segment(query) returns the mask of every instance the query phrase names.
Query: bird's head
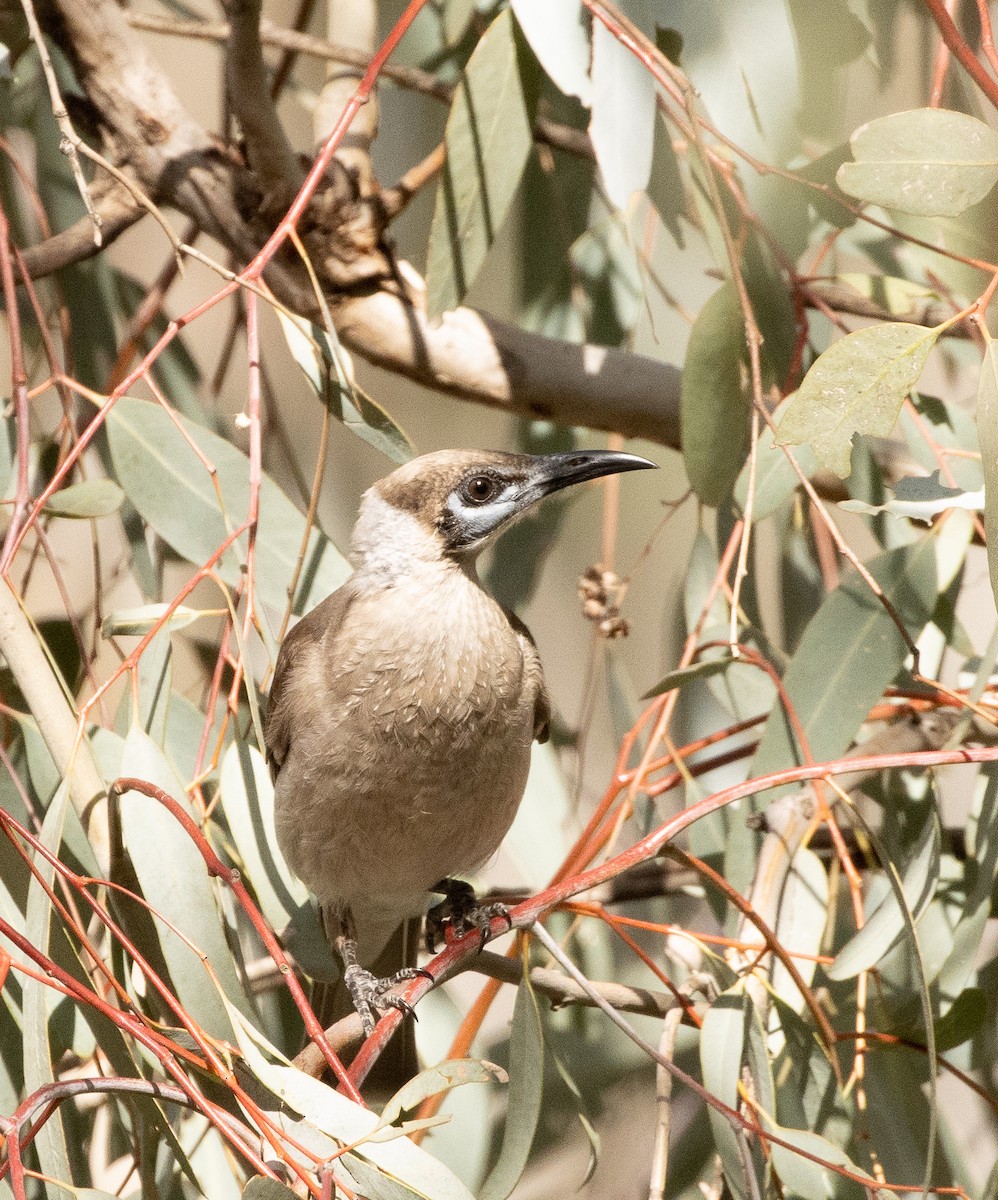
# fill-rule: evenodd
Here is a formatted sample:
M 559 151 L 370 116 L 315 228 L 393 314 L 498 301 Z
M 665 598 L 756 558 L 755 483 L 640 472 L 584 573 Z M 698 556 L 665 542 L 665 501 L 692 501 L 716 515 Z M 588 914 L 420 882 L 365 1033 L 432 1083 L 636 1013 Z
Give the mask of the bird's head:
M 403 559 L 438 559 L 442 556 L 469 562 L 518 519 L 548 495 L 579 483 L 620 472 L 656 467 L 654 463 L 640 456 L 614 451 L 578 451 L 536 456 L 493 451 L 448 450 L 417 457 L 382 480 L 365 494 L 354 536 L 355 557 L 368 568 L 378 565 L 388 551 L 399 568 Z

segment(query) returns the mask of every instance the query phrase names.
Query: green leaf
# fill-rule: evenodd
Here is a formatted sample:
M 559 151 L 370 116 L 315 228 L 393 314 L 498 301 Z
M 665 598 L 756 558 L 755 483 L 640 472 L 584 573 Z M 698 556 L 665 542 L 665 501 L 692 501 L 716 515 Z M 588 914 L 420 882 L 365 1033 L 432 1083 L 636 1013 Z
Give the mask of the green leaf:
M 0 404 L 0 497 L 6 497 L 8 489 L 11 485 L 15 460 L 13 418 L 7 411 L 10 400 L 4 399 Z
M 784 451 L 774 444 L 773 430 L 767 425 L 760 432 L 757 448 L 755 489 L 753 499 L 753 520 L 760 521 L 776 512 L 796 490 L 800 482 Z M 751 463 L 747 458 L 735 482 L 734 499 L 740 511 L 744 512 L 747 504 Z M 809 446 L 799 447 L 795 455 L 796 461 L 809 479 L 815 471 L 814 458 Z M 777 419 L 791 401 L 791 397 L 778 408 L 775 415 Z
M 167 964 L 176 994 L 190 1015 L 212 1036 L 228 1039 L 233 1035 L 223 1000 L 204 966 L 208 964 L 228 1000 L 246 1014 L 253 1011 L 237 972 L 233 951 L 226 938 L 205 863 L 185 830 L 164 806 L 140 793 L 127 791 L 118 801 L 124 844 L 145 898 L 155 912 L 192 942 L 205 961 L 160 920 L 156 924 L 160 950 Z M 140 778 L 158 786 L 190 811 L 181 782 L 159 748 L 139 729 L 133 726 L 125 742 L 121 768 L 123 775 Z
M 979 381 L 977 401 L 977 423 L 985 485 L 985 504 L 984 519 L 988 542 L 987 553 L 992 592 L 998 599 L 998 344 L 989 340 L 985 350 Z
M 903 911 L 892 889 L 884 889 L 863 927 L 849 940 L 825 971 L 832 980 L 849 979 L 877 964 L 903 936 L 909 924 L 909 919 Z M 937 822 L 930 813 L 903 877 L 904 900 L 913 920 L 917 920 L 932 898 L 939 876 L 939 834 Z
M 936 1050 L 941 1053 L 961 1045 L 976 1035 L 983 1025 L 987 1017 L 989 1009 L 988 997 L 980 988 L 972 987 L 962 991 L 947 1011 L 936 1023 Z
M 580 235 L 570 248 L 569 255 L 576 281 L 585 293 L 586 327 L 589 339 L 600 345 L 619 345 L 633 332 L 642 309 L 643 299 L 643 281 L 637 257 L 625 225 L 618 213 L 613 213 Z
M 809 187 L 804 190 L 803 195 L 819 217 L 838 228 L 845 229 L 855 224 L 857 218 L 843 204 L 848 201 L 837 184 L 836 175 L 843 162 L 849 161 L 849 149 L 843 142 L 794 172 L 800 178 L 814 184 L 820 185 L 820 189 Z
M 328 1157 L 340 1151 L 345 1144 L 353 1146 L 356 1154 L 371 1163 L 385 1177 L 386 1185 L 397 1182 L 425 1200 L 473 1200 L 471 1194 L 449 1169 L 407 1138 L 399 1138 L 386 1142 L 368 1140 L 379 1124 L 376 1114 L 354 1103 L 331 1088 L 294 1067 L 273 1062 L 262 1052 L 261 1047 L 276 1055 L 256 1029 L 230 1005 L 233 1029 L 247 1068 L 281 1103 L 263 1104 L 277 1125 L 282 1128 L 298 1143 L 319 1157 Z M 314 1161 L 302 1163 L 309 1170 L 314 1169 Z M 299 1114 L 301 1120 L 294 1120 L 293 1113 Z
M 843 1180 L 837 1173 L 775 1143 L 770 1143 L 772 1163 L 786 1191 L 807 1200 L 826 1200 L 830 1197 L 839 1195 Z M 868 1195 L 886 1196 L 893 1194 L 876 1192 L 876 1181 L 854 1163 L 842 1149 L 811 1131 L 788 1129 L 772 1125 L 769 1131 L 792 1145 L 828 1163 L 845 1168 L 869 1181 Z M 861 1193 L 854 1188 L 857 1197 Z
M 102 622 L 101 631 L 103 637 L 122 636 L 145 636 L 158 622 L 162 621 L 169 608 L 165 602 L 112 611 Z M 196 610 L 184 605 L 177 605 L 163 623 L 163 629 L 181 630 L 203 616 L 219 616 L 219 610 Z
M 366 1200 L 419 1200 L 421 1194 L 392 1179 L 356 1155 L 349 1154 L 344 1156 L 344 1163 L 358 1186 L 358 1193 Z
M 817 965 L 813 957 L 820 953 L 828 915 L 829 884 L 824 864 L 813 851 L 802 846 L 794 853 L 788 874 L 780 893 L 778 915 L 773 929 L 778 942 L 793 954 L 802 956 L 794 960 L 805 985 L 812 982 Z M 770 968 L 773 992 L 796 1012 L 804 1012 L 805 1000 L 783 963 L 774 959 Z
M 705 505 L 718 506 L 730 494 L 745 460 L 749 430 L 749 404 L 742 386 L 742 363 L 745 352 L 744 322 L 735 287 L 729 282 L 722 285 L 709 299 L 699 314 L 691 332 L 681 379 L 681 438 L 684 463 L 692 487 Z
M 592 83 L 592 116 L 589 133 L 607 195 L 617 209 L 626 210 L 635 192 L 644 190 L 648 185 L 653 155 L 656 108 L 655 80 L 641 63 L 599 20 L 593 22 Z
M 589 71 L 591 51 L 585 11 L 580 0 L 546 0 L 542 5 L 533 0 L 511 0 L 510 6 L 530 47 L 548 76 L 564 94 L 577 97 L 586 107 L 591 103 L 592 87 Z
M 881 274 L 842 272 L 835 277 L 836 281 L 850 288 L 866 299 L 888 310 L 892 316 L 902 320 L 909 318 L 928 300 L 941 300 L 938 290 L 905 278 Z
M 541 1110 L 544 1070 L 544 1039 L 536 997 L 528 983 L 524 982 L 518 987 L 510 1038 L 510 1083 L 502 1144 L 498 1159 L 479 1190 L 479 1200 L 506 1200 L 516 1186 L 524 1171 L 534 1139 Z
M 602 1140 L 587 1110 L 587 1106 L 581 1091 L 563 1059 L 558 1053 L 549 1047 L 556 1070 L 564 1085 L 571 1105 L 586 1137 L 589 1147 L 589 1159 L 584 1177 L 578 1184 L 576 1190 L 580 1191 L 589 1183 L 599 1164 Z
M 25 977 L 23 981 L 23 1060 L 25 1091 L 29 1093 L 56 1080 L 56 1073 L 49 1037 L 49 1003 L 53 993 L 44 983 Z M 56 868 L 37 854 L 29 890 L 25 923 L 25 936 L 42 953 L 50 953 L 51 902 L 42 884 L 52 886 Z M 55 1180 L 73 1181 L 69 1153 L 61 1110 L 57 1110 L 39 1130 L 34 1144 L 44 1173 Z M 50 804 L 42 825 L 40 840 L 45 849 L 57 854 L 62 840 L 62 832 L 69 805 L 68 784 L 62 783 Z
M 885 437 L 891 433 L 904 400 L 915 384 L 943 327 L 930 329 L 904 323 L 888 323 L 856 331 L 835 343 L 815 361 L 780 421 L 776 434 L 779 445 L 810 443 L 818 463 L 843 478 L 849 474 L 852 438 L 856 432 Z
M 705 1016 L 699 1039 L 701 1067 L 704 1085 L 717 1099 L 737 1110 L 740 1104 L 739 1085 L 742 1080 L 743 1066 L 747 1066 L 753 1078 L 757 1101 L 763 1112 L 772 1113 L 775 1107 L 771 1074 L 762 1031 L 755 1006 L 740 982 L 717 998 Z M 749 1193 L 745 1172 L 745 1163 L 738 1135 L 725 1115 L 710 1107 L 708 1111 L 715 1144 L 723 1166 L 725 1177 L 734 1196 L 741 1200 Z
M 308 893 L 304 886 L 291 875 L 278 850 L 274 814 L 274 793 L 269 771 L 259 751 L 241 740 L 230 745 L 222 761 L 220 777 L 221 804 L 240 860 L 240 868 L 256 896 L 264 916 L 276 932 L 281 933 L 287 926 L 296 910 L 307 901 Z
M 469 1083 L 509 1082 L 509 1076 L 502 1068 L 490 1062 L 472 1059 L 455 1059 L 446 1061 L 422 1071 L 404 1084 L 388 1101 L 382 1111 L 378 1125 L 370 1137 L 379 1140 L 386 1128 L 392 1128 L 393 1132 L 404 1132 L 394 1128 L 403 1114 L 417 1108 L 425 1099 Z
M 641 699 L 646 700 L 673 690 L 680 689 L 687 683 L 695 679 L 703 679 L 724 671 L 737 661 L 731 654 L 720 657 L 702 660 L 691 666 L 675 670 L 669 673 L 652 688 L 642 695 Z
M 870 709 L 901 667 L 909 651 L 887 611 L 856 572 L 850 572 L 835 591 L 827 596 L 808 625 L 782 681 L 788 700 L 797 712 L 816 761 L 828 761 L 842 754 L 850 745 Z M 925 537 L 915 544 L 888 551 L 866 565 L 915 638 L 935 607 L 937 585 L 934 538 Z M 756 776 L 800 761 L 782 707 L 778 704 L 770 715 L 749 771 Z
M 844 191 L 864 201 L 919 216 L 956 216 L 983 199 L 998 181 L 998 134 L 982 121 L 959 112 L 927 108 L 892 114 L 872 121 L 855 130 L 850 140 L 855 162 L 841 165 L 836 179 Z
M 433 317 L 458 305 L 474 282 L 508 212 L 532 149 L 537 86 L 537 72 L 508 10 L 499 15 L 480 40 L 469 61 L 454 98 L 445 132 L 447 157 L 439 185 L 429 239 L 427 266 L 428 313 Z
M 951 509 L 961 509 L 969 511 L 981 511 L 985 504 L 984 488 L 974 492 L 963 491 L 959 488 L 950 488 L 940 483 L 938 467 L 929 477 L 905 477 L 897 481 L 893 488 L 894 498 L 881 505 L 870 505 L 858 500 L 841 501 L 838 506 L 846 511 L 870 514 L 884 513 L 896 518 L 916 520 L 930 525 L 933 518 Z
M 53 494 L 45 506 L 45 511 L 52 516 L 80 519 L 93 519 L 113 515 L 120 507 L 124 499 L 124 494 L 119 486 L 110 479 L 93 479 L 63 488 Z
M 291 1200 L 297 1195 L 292 1190 L 278 1181 L 262 1176 L 258 1176 L 250 1179 L 242 1193 L 242 1200 Z
M 116 477 L 143 518 L 182 558 L 201 566 L 249 512 L 249 465 L 247 457 L 223 439 L 180 417 L 176 418 L 186 433 L 215 466 L 224 506 L 223 512 L 208 472 L 170 416 L 160 406 L 124 396 L 106 418 Z M 287 606 L 287 591 L 305 532 L 305 520 L 273 481 L 266 476 L 261 480 L 256 560 L 256 585 L 260 598 L 280 611 Z M 305 612 L 342 584 L 351 572 L 346 561 L 327 538 L 315 529 L 311 531 L 293 610 Z M 240 581 L 244 551 L 228 550 L 219 564 L 219 573 L 231 586 Z
M 352 366 L 335 333 L 306 320 L 278 311 L 277 315 L 294 358 L 302 368 L 316 395 L 338 421 L 357 436 L 383 453 L 395 463 L 405 463 L 413 457 L 414 452 L 408 437 L 386 412 L 358 386 L 353 376 Z

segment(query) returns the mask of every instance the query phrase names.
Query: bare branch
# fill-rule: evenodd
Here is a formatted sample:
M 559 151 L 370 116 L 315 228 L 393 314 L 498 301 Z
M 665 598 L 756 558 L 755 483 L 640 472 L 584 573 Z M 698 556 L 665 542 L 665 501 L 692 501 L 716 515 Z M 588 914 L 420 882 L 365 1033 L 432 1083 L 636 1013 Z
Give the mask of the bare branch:
M 327 0 L 327 35 L 330 42 L 348 47 L 369 60 L 374 52 L 378 36 L 377 0 Z M 378 131 L 379 108 L 376 91 L 357 113 L 337 152 L 337 158 L 357 176 L 362 194 L 370 193 L 373 181 L 369 152 Z M 340 63 L 331 66 L 313 114 L 313 135 L 316 145 L 324 142 L 356 88 L 365 69 Z
M 359 74 L 369 66 L 371 55 L 350 45 L 346 45 L 275 25 L 265 18 L 260 22 L 259 37 L 262 44 L 355 68 Z M 191 20 L 178 20 L 130 11 L 126 18 L 133 28 L 160 34 L 222 43 L 229 39 L 228 23 Z M 417 92 L 447 104 L 453 99 L 454 86 L 419 68 L 388 63 L 382 70 L 381 77 L 404 89 Z M 534 132 L 538 141 L 579 157 L 594 159 L 594 154 L 589 136 L 585 131 L 538 116 Z
M 908 311 L 901 313 L 892 311 L 884 305 L 868 298 L 847 285 L 824 279 L 813 279 L 801 285 L 804 300 L 811 306 L 826 307 L 835 312 L 884 321 L 901 321 L 934 328 L 953 318 L 954 306 L 943 301 L 926 298 L 920 303 L 914 303 Z M 943 336 L 969 338 L 973 336 L 970 320 L 964 320 L 948 327 Z
M 648 440 L 676 448 L 680 445 L 679 414 L 679 368 L 626 351 L 589 345 L 575 345 L 531 333 L 467 307 L 458 308 L 431 324 L 421 310 L 385 290 L 368 296 L 343 300 L 332 309 L 337 329 L 345 344 L 369 361 L 437 390 L 530 418 L 548 419 Z
M 529 973 L 530 983 L 535 990 L 549 999 L 555 1008 L 575 1003 L 590 1007 L 598 1007 L 600 1001 L 616 1010 L 661 1018 L 678 1007 L 676 999 L 667 993 L 632 987 L 614 982 L 590 982 L 588 990 L 562 972 L 534 966 Z M 458 973 L 469 970 L 517 986 L 523 980 L 523 964 L 519 958 L 509 958 L 491 951 L 484 951 L 461 962 Z M 327 1038 L 335 1053 L 340 1055 L 362 1040 L 363 1032 L 359 1016 L 352 1014 L 340 1020 L 327 1031 Z M 327 1065 L 318 1048 L 311 1042 L 295 1058 L 294 1065 L 309 1075 L 319 1076 Z
M 230 35 L 227 46 L 226 75 L 229 102 L 242 130 L 250 163 L 264 191 L 266 207 L 283 213 L 291 203 L 304 178 L 304 173 L 280 122 L 271 96 L 267 69 L 263 59 L 259 33 L 261 0 L 230 0 L 228 7 L 231 18 Z
M 348 347 L 368 360 L 442 392 L 515 413 L 644 438 L 669 446 L 679 446 L 679 372 L 676 367 L 616 349 L 573 345 L 527 332 L 464 307 L 431 324 L 412 295 L 421 292 L 421 280 L 404 295 L 398 286 L 384 287 L 397 271 L 386 252 L 373 239 L 378 230 L 359 227 L 371 217 L 358 211 L 355 226 L 330 187 L 328 232 L 324 232 L 323 197 L 310 213 L 316 232 L 304 238 L 318 266 L 317 242 L 326 237 L 327 260 L 322 269 L 336 326 Z M 131 165 L 141 183 L 157 202 L 175 205 L 243 262 L 251 260 L 267 231 L 250 229 L 236 200 L 239 189 L 253 188 L 253 181 L 234 161 L 222 155 L 181 104 L 156 64 L 148 57 L 113 0 L 59 0 L 82 82 L 96 105 L 107 137 L 119 153 L 110 156 Z M 276 261 L 268 269 L 266 281 L 287 306 L 312 318 L 319 315 L 305 277 Z M 58 257 L 45 244 L 27 257 L 32 275 Z M 367 291 L 337 296 L 338 288 Z

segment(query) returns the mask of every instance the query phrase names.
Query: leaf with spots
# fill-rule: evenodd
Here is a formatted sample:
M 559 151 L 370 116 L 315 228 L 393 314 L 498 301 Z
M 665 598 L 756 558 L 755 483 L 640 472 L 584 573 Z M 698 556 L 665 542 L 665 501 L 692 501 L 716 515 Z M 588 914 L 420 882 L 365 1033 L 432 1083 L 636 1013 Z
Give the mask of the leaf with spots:
M 835 343 L 813 363 L 796 396 L 789 402 L 777 429 L 777 444 L 785 445 L 811 444 L 818 464 L 844 478 L 849 474 L 852 438 L 857 433 L 886 437 L 892 431 L 904 400 L 917 381 L 943 326 L 932 328 L 903 323 L 888 323 L 856 331 Z

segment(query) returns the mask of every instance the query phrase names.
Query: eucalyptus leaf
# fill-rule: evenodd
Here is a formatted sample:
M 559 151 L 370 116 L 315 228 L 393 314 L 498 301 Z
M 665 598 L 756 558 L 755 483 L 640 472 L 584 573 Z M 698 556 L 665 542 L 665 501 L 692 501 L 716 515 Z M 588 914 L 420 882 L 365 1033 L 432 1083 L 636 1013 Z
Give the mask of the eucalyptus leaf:
M 807 1200 L 828 1200 L 829 1196 L 838 1195 L 842 1180 L 837 1173 L 781 1145 L 770 1143 L 770 1151 L 774 1168 L 786 1191 Z M 812 1131 L 787 1129 L 776 1126 L 769 1130 L 784 1141 L 829 1164 L 845 1168 L 869 1181 L 867 1194 L 888 1197 L 893 1193 L 876 1191 L 876 1181 L 854 1163 L 844 1151 Z
M 684 464 L 692 487 L 704 503 L 717 507 L 730 493 L 745 461 L 749 432 L 749 404 L 742 381 L 745 346 L 744 321 L 735 286 L 729 282 L 722 285 L 705 304 L 698 316 L 691 332 L 681 379 L 681 436 Z
M 720 657 L 702 660 L 686 668 L 680 668 L 669 673 L 652 688 L 642 695 L 641 699 L 646 700 L 673 690 L 681 689 L 687 683 L 695 679 L 703 679 L 727 670 L 732 664 L 738 661 L 731 654 Z
M 941 1053 L 955 1048 L 963 1044 L 976 1035 L 986 1021 L 989 1010 L 988 996 L 979 988 L 974 987 L 963 990 L 947 1011 L 936 1023 L 936 1049 Z
M 278 1181 L 262 1176 L 256 1176 L 248 1181 L 242 1193 L 242 1200 L 291 1200 L 297 1195 L 292 1190 Z
M 897 276 L 855 272 L 842 272 L 835 277 L 838 282 L 847 286 L 864 298 L 888 310 L 891 315 L 901 320 L 910 319 L 919 306 L 928 301 L 941 299 L 938 290 L 917 282 Z
M 655 82 L 652 76 L 624 44 L 612 34 L 600 20 L 593 21 L 592 85 L 592 115 L 589 132 L 607 195 L 616 208 L 626 211 L 635 192 L 642 191 L 648 186 L 653 154 L 656 108 Z
M 9 407 L 9 399 L 0 399 L 0 498 L 7 496 L 13 478 L 15 461 L 14 422 L 8 411 Z
M 509 1077 L 503 1069 L 495 1064 L 482 1060 L 464 1058 L 447 1060 L 422 1071 L 404 1084 L 383 1107 L 379 1122 L 380 1129 L 396 1123 L 403 1113 L 413 1110 L 428 1098 L 469 1083 L 509 1082 Z
M 754 521 L 760 521 L 776 512 L 796 491 L 800 484 L 800 480 L 783 449 L 774 444 L 774 431 L 767 425 L 761 430 L 757 444 L 755 485 L 752 515 Z M 747 458 L 735 483 L 734 500 L 744 514 L 748 503 L 751 461 Z M 805 477 L 810 478 L 815 472 L 814 454 L 807 445 L 796 448 L 795 458 Z M 775 414 L 777 421 L 792 397 L 779 406 Z
M 479 1200 L 506 1200 L 518 1183 L 524 1171 L 535 1136 L 541 1111 L 544 1071 L 544 1039 L 536 996 L 525 980 L 518 988 L 510 1039 L 510 1085 L 508 1093 L 506 1117 L 499 1157 L 479 1190 Z
M 272 1112 L 273 1120 L 291 1136 L 323 1158 L 337 1153 L 346 1145 L 351 1145 L 355 1153 L 372 1164 L 388 1180 L 397 1182 L 426 1200 L 474 1200 L 470 1192 L 446 1167 L 405 1137 L 382 1142 L 368 1140 L 380 1125 L 377 1115 L 294 1067 L 270 1060 L 277 1055 L 257 1030 L 233 1007 L 229 1006 L 235 1036 L 248 1069 L 280 1102 Z
M 863 125 L 854 132 L 850 140 L 855 162 L 841 165 L 836 179 L 844 191 L 864 201 L 918 216 L 958 216 L 966 209 L 984 199 L 998 181 L 998 133 L 983 122 L 966 114 L 933 107 L 886 115 Z
M 117 512 L 124 499 L 124 493 L 116 483 L 108 479 L 92 479 L 65 487 L 53 493 L 45 506 L 45 511 L 52 516 L 79 519 L 92 519 L 110 516 Z
M 204 860 L 179 822 L 161 803 L 138 792 L 125 792 L 118 800 L 124 844 L 146 900 L 163 920 L 156 922 L 159 944 L 179 1000 L 200 1026 L 213 1036 L 229 1039 L 232 1035 L 225 1004 L 205 964 L 209 966 L 224 996 L 246 1014 L 253 1011 L 237 970 L 233 949 L 227 941 Z M 121 769 L 124 775 L 146 780 L 170 794 L 183 809 L 190 811 L 183 786 L 159 747 L 140 729 L 133 727 L 126 738 Z M 195 952 L 174 931 L 174 927 L 195 945 Z
M 783 679 L 783 688 L 800 721 L 816 761 L 828 761 L 842 754 L 850 745 L 870 709 L 900 669 L 909 651 L 887 611 L 858 574 L 850 571 L 836 590 L 826 597 L 808 625 Z M 934 537 L 926 536 L 914 544 L 889 551 L 865 564 L 914 637 L 918 635 L 935 606 L 937 589 Z M 755 776 L 800 761 L 783 707 L 777 703 L 767 722 L 749 770 Z
M 891 434 L 904 400 L 918 380 L 930 352 L 942 329 L 901 323 L 886 323 L 853 332 L 835 343 L 815 361 L 780 420 L 777 431 L 777 445 L 810 443 L 818 463 L 843 478 L 849 474 L 852 440 L 855 433 L 883 436 Z
M 563 93 L 577 97 L 586 107 L 591 103 L 592 85 L 589 72 L 591 51 L 585 10 L 580 0 L 547 0 L 541 4 L 534 0 L 511 0 L 510 5 L 530 47 L 548 76 Z
M 219 615 L 218 610 L 212 611 L 197 610 L 184 605 L 177 605 L 170 611 L 170 606 L 164 603 L 158 603 L 111 611 L 101 625 L 102 636 L 106 638 L 114 636 L 143 636 L 161 621 L 166 629 L 179 630 L 185 628 L 201 617 Z
M 821 859 L 811 850 L 801 846 L 793 855 L 789 872 L 779 898 L 778 915 L 774 930 L 778 942 L 795 956 L 794 962 L 804 983 L 810 986 L 816 971 L 816 956 L 821 952 L 828 916 L 829 886 L 827 872 Z M 774 994 L 797 1012 L 803 1012 L 806 1000 L 782 962 L 774 960 L 771 967 L 771 983 Z
M 958 488 L 950 488 L 940 483 L 938 469 L 928 477 L 903 477 L 893 487 L 894 498 L 881 505 L 870 505 L 858 500 L 842 501 L 838 506 L 846 511 L 872 514 L 884 513 L 896 518 L 916 520 L 930 525 L 933 518 L 951 509 L 961 509 L 974 512 L 983 510 L 985 506 L 984 488 L 974 492 L 968 492 Z
M 226 441 L 182 417 L 176 417 L 184 432 L 159 405 L 123 396 L 106 418 L 115 476 L 144 520 L 182 557 L 199 566 L 215 553 L 230 531 L 246 519 L 250 495 L 248 458 Z M 259 597 L 280 611 L 287 607 L 287 591 L 306 532 L 304 519 L 274 482 L 265 475 L 261 482 L 255 561 L 255 582 Z M 307 611 L 343 583 L 350 573 L 349 565 L 328 539 L 314 528 L 310 533 L 294 603 L 295 612 Z M 232 586 L 241 581 L 243 553 L 230 548 L 219 562 L 218 572 Z M 187 438 L 214 464 L 224 506 L 223 512 L 210 475 Z M 240 548 L 246 545 L 245 534 L 239 541 Z
M 989 340 L 985 350 L 979 380 L 977 400 L 977 423 L 985 485 L 985 502 L 984 519 L 988 542 L 987 551 L 990 578 L 993 595 L 998 599 L 998 344 Z
M 242 741 L 235 741 L 229 746 L 222 760 L 220 779 L 221 802 L 246 882 L 252 887 L 265 917 L 275 931 L 282 932 L 290 922 L 294 914 L 307 900 L 308 894 L 303 884 L 290 873 L 278 849 L 274 816 L 274 792 L 269 770 L 258 750 Z
M 899 904 L 893 889 L 886 890 L 863 925 L 838 953 L 825 971 L 834 980 L 848 979 L 876 965 L 901 939 L 908 927 L 909 921 Z M 903 874 L 903 889 L 905 904 L 916 922 L 933 896 L 939 876 L 939 828 L 933 814 L 929 814 L 918 842 Z
M 508 212 L 533 147 L 533 127 L 537 96 L 537 72 L 510 11 L 501 12 L 477 44 L 455 94 L 445 132 L 447 157 L 438 188 L 427 254 L 428 312 L 432 317 L 456 307 L 474 282 Z
M 719 1100 L 731 1108 L 739 1108 L 743 1066 L 749 1057 L 750 1026 L 754 1016 L 754 1005 L 741 984 L 717 997 L 705 1016 L 700 1033 L 700 1061 L 704 1086 Z M 710 1107 L 708 1113 L 716 1147 L 731 1194 L 739 1200 L 749 1195 L 746 1167 L 738 1135 L 725 1115 Z
M 337 420 L 362 440 L 375 447 L 395 463 L 404 463 L 413 457 L 413 448 L 406 435 L 383 409 L 360 388 L 353 375 L 352 367 L 335 333 L 303 319 L 278 311 L 277 315 L 292 355 L 301 367 L 317 396 Z
M 39 980 L 25 977 L 23 981 L 23 1063 L 25 1089 L 29 1094 L 56 1081 L 56 1070 L 49 1034 L 49 1001 L 52 996 L 51 989 Z M 25 936 L 42 954 L 49 953 L 52 904 L 43 885 L 53 886 L 55 867 L 40 855 L 36 855 L 35 872 L 29 886 L 25 924 Z M 73 1178 L 62 1110 L 58 1108 L 38 1131 L 34 1144 L 44 1173 L 53 1180 L 71 1182 Z M 40 840 L 42 845 L 53 854 L 58 854 L 66 815 L 70 809 L 68 784 L 62 783 L 52 800 L 42 825 Z

